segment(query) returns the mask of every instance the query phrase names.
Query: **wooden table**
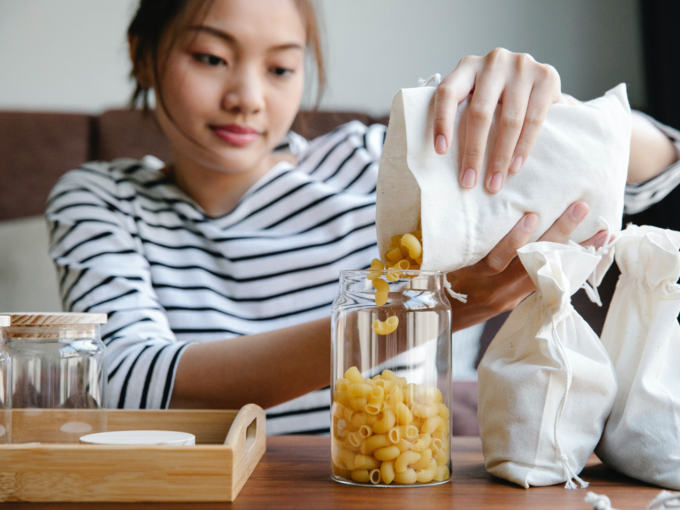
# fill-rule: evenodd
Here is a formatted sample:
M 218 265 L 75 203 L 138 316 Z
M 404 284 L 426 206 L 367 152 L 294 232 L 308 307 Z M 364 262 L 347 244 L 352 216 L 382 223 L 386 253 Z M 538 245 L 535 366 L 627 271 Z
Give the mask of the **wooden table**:
M 78 504 L 68 503 L 54 504 L 5 503 L 0 510 L 34 507 L 42 509 L 141 509 L 175 510 L 232 508 L 237 509 L 341 509 L 345 510 L 379 508 L 419 510 L 442 509 L 548 509 L 591 510 L 592 506 L 583 501 L 589 490 L 610 496 L 614 508 L 621 510 L 630 509 L 642 510 L 660 492 L 660 488 L 638 482 L 605 468 L 594 456 L 580 476 L 591 484 L 587 490 L 565 490 L 562 485 L 527 490 L 488 475 L 483 466 L 480 439 L 455 437 L 452 443 L 452 481 L 447 484 L 424 488 L 378 488 L 346 486 L 331 481 L 329 477 L 330 461 L 330 438 L 303 436 L 268 437 L 267 452 L 234 503 L 198 504 Z

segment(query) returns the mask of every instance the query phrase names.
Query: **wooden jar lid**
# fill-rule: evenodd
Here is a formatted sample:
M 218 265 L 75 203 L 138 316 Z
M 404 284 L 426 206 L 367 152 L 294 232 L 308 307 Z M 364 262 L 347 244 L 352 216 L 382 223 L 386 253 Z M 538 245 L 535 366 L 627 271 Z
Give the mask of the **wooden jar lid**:
M 88 325 L 105 324 L 107 321 L 107 315 L 102 313 L 69 313 L 57 312 L 55 313 L 9 313 L 0 315 L 0 327 L 33 326 L 50 326 L 73 325 Z

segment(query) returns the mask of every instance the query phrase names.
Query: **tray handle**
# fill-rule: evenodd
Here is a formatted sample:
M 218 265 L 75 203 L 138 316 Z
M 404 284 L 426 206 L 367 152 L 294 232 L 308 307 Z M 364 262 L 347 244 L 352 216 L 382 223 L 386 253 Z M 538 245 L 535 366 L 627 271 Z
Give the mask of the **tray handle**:
M 240 409 L 230 428 L 224 443 L 232 449 L 234 457 L 234 466 L 232 480 L 232 501 L 235 499 L 266 450 L 266 423 L 265 414 L 262 408 L 254 404 L 247 404 Z

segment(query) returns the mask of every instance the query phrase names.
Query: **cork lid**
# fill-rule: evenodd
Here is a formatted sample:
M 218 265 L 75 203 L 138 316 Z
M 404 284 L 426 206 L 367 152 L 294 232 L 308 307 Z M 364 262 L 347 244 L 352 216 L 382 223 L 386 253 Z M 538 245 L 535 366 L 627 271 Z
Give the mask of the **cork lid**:
M 107 315 L 102 313 L 65 313 L 61 312 L 51 313 L 32 313 L 9 313 L 0 315 L 0 327 L 33 326 L 83 325 L 105 324 L 107 321 Z

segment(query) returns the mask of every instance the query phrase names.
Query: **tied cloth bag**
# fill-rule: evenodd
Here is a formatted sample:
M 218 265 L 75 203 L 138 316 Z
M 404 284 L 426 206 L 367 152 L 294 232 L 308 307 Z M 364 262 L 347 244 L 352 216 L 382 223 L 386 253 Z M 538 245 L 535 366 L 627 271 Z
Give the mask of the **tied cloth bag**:
M 490 345 L 478 368 L 479 380 L 478 417 L 486 470 L 492 474 L 527 488 L 567 482 L 565 488 L 576 488 L 575 479 L 583 488 L 589 485 L 578 477 L 597 444 L 614 401 L 617 387 L 613 368 L 605 350 L 596 334 L 571 305 L 571 296 L 582 286 L 601 260 L 601 254 L 573 243 L 567 245 L 537 241 L 518 250 L 518 256 L 538 290 L 515 308 Z
M 680 275 L 680 232 L 647 226 L 640 227 L 631 225 L 619 235 L 616 245 L 616 260 L 621 273 L 606 319 L 602 334 L 602 341 L 610 356 L 616 371 L 619 387 L 615 402 L 596 453 L 605 464 L 631 477 L 667 488 L 680 490 L 680 326 L 677 319 L 680 309 L 680 286 L 676 283 Z
M 531 153 L 518 175 L 509 175 L 502 190 L 493 196 L 480 184 L 470 191 L 459 186 L 459 173 L 465 141 L 469 101 L 462 102 L 457 109 L 450 152 L 443 156 L 434 152 L 433 130 L 435 86 L 402 89 L 394 98 L 378 175 L 376 223 L 379 250 L 383 261 L 392 237 L 422 229 L 423 255 L 421 270 L 451 271 L 474 264 L 486 256 L 527 212 L 536 212 L 541 219 L 531 241 L 536 241 L 564 212 L 571 203 L 583 199 L 590 207 L 590 213 L 572 234 L 570 239 L 580 243 L 596 234 L 600 228 L 598 220 L 602 217 L 612 228 L 612 233 L 620 231 L 631 134 L 631 117 L 625 85 L 621 84 L 597 99 L 581 104 L 552 104 Z M 489 157 L 495 147 L 501 107 L 496 110 L 490 132 L 481 176 L 485 175 Z M 438 74 L 423 84 L 439 84 Z

